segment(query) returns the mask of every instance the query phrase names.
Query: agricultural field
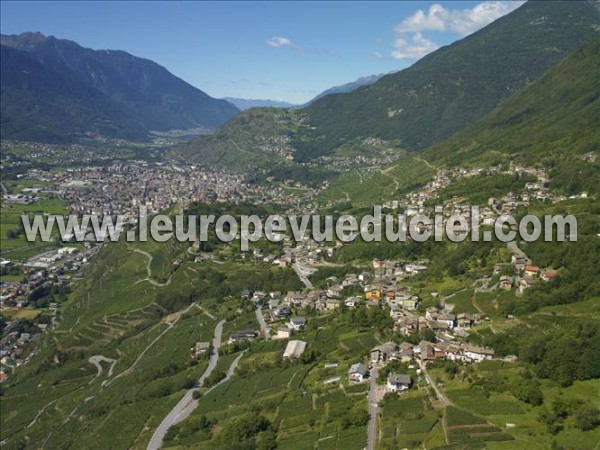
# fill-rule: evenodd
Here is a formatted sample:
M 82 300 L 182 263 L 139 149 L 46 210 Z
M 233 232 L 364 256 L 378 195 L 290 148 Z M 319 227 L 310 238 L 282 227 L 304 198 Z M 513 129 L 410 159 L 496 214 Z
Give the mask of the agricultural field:
M 332 181 L 330 187 L 321 194 L 319 199 L 325 203 L 345 200 L 351 202 L 353 206 L 372 206 L 388 200 L 398 200 L 403 194 L 419 185 L 424 185 L 435 173 L 435 169 L 422 160 L 411 155 L 403 155 L 392 166 L 383 170 L 368 173 L 358 170 L 343 173 Z
M 145 448 L 155 427 L 205 369 L 207 361 L 191 361 L 190 349 L 197 341 L 211 341 L 218 320 L 230 318 L 233 327 L 252 324 L 258 329 L 252 306 L 243 314 L 238 314 L 240 307 L 239 294 L 248 278 L 235 276 L 235 269 L 217 264 L 195 264 L 189 255 L 184 260 L 180 247 L 146 245 L 142 247 L 121 242 L 104 247 L 91 266 L 89 275 L 79 283 L 61 308 L 62 321 L 56 330 L 43 336 L 31 361 L 20 369 L 2 389 L 0 404 L 2 409 L 1 440 L 6 440 L 6 449 L 20 448 L 25 441 L 49 448 L 57 448 L 74 442 L 85 448 Z M 253 283 L 266 290 L 278 290 L 287 273 L 266 265 L 253 268 Z M 237 354 L 225 354 L 218 367 L 223 371 Z M 98 361 L 101 371 L 87 359 L 93 356 L 103 358 Z M 159 261 L 149 265 L 149 256 Z M 25 397 L 27 408 L 21 407 Z M 117 427 L 120 431 L 118 435 L 113 432 Z M 180 264 L 171 263 L 180 258 Z
M 380 422 L 381 432 L 381 440 L 378 448 L 383 449 L 412 448 L 420 448 L 422 444 L 439 422 L 440 418 L 440 412 L 433 409 L 428 395 L 418 391 L 401 394 L 387 394 L 383 401 L 382 411 L 382 418 Z

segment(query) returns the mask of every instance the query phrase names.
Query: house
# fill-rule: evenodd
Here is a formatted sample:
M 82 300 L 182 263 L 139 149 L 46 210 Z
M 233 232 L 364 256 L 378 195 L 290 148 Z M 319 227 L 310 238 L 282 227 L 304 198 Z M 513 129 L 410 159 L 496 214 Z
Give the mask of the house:
M 398 305 L 402 306 L 404 309 L 411 310 L 415 310 L 418 306 L 419 301 L 419 297 L 415 296 L 408 295 L 404 295 L 398 298 Z
M 524 269 L 524 273 L 526 277 L 530 277 L 532 278 L 538 276 L 540 272 L 540 268 L 538 266 L 530 265 L 526 265 Z
M 511 277 L 506 276 L 502 276 L 500 277 L 499 286 L 500 288 L 506 290 L 510 290 L 512 287 L 512 281 Z
M 386 388 L 387 392 L 399 392 L 404 391 L 410 389 L 412 382 L 410 375 L 404 374 L 390 373 L 388 376 Z
M 289 322 L 289 324 L 290 328 L 296 331 L 298 331 L 304 328 L 305 327 L 307 322 L 306 318 L 302 317 L 292 317 Z
M 489 360 L 493 359 L 494 355 L 494 350 L 489 348 L 481 347 L 469 344 L 464 346 L 463 351 L 464 357 L 473 362 L 480 362 L 484 360 Z
M 280 327 L 277 329 L 277 333 L 275 337 L 277 339 L 288 339 L 290 338 L 292 334 L 292 330 L 286 327 Z
M 285 304 L 282 304 L 277 307 L 274 312 L 275 317 L 279 318 L 283 318 L 288 316 L 291 315 L 291 310 L 289 306 Z
M 520 257 L 513 255 L 511 259 L 512 262 L 518 270 L 522 270 L 529 262 L 529 260 L 528 259 L 524 257 Z
M 526 289 L 527 289 L 533 285 L 532 280 L 524 279 L 520 279 L 519 282 L 518 290 L 521 295 Z
M 385 362 L 391 359 L 397 359 L 398 353 L 398 345 L 391 341 L 374 348 L 370 353 L 371 361 L 373 363 Z
M 305 350 L 307 343 L 304 341 L 297 340 L 289 341 L 283 354 L 283 359 L 290 358 L 297 358 L 301 356 Z
M 351 308 L 353 308 L 357 306 L 360 302 L 360 298 L 355 296 L 353 297 L 348 297 L 344 302 L 345 306 Z
M 371 287 L 367 287 L 369 288 L 365 288 L 365 299 L 369 301 L 376 301 L 378 302 L 381 298 L 381 290 Z
M 274 310 L 279 306 L 280 302 L 280 300 L 278 299 L 272 299 L 268 301 L 268 306 L 270 310 Z
M 364 381 L 368 376 L 368 370 L 367 366 L 361 363 L 354 363 L 350 368 L 348 372 L 349 376 L 349 381 L 352 383 L 359 383 Z
M 448 329 L 450 329 L 454 328 L 454 324 L 456 317 L 454 314 L 450 314 L 442 313 L 437 316 L 437 321 L 438 323 L 443 325 L 444 326 Z
M 301 293 L 297 291 L 288 291 L 288 292 L 285 298 L 285 302 L 290 305 L 300 305 L 304 300 L 304 295 Z
M 191 355 L 192 359 L 199 359 L 201 355 L 202 355 L 209 351 L 210 345 L 208 342 L 197 342 L 194 347 L 191 348 Z
M 329 310 L 333 310 L 339 308 L 340 304 L 339 300 L 335 299 L 327 299 L 326 302 L 326 309 Z
M 557 272 L 553 270 L 545 270 L 541 275 L 541 279 L 545 281 L 550 281 L 556 278 L 557 276 Z
M 421 341 L 418 347 L 414 351 L 419 354 L 422 361 L 435 361 L 435 353 L 434 346 L 431 342 L 425 341 Z
M 327 297 L 332 298 L 339 298 L 343 289 L 343 287 L 339 285 L 335 285 L 330 287 L 329 287 L 326 292 Z
M 255 339 L 258 335 L 257 331 L 245 330 L 243 331 L 237 331 L 231 334 L 229 338 L 229 343 Z
M 465 313 L 461 313 L 456 316 L 456 319 L 457 327 L 461 329 L 469 329 L 473 326 L 474 321 L 473 317 L 469 314 Z

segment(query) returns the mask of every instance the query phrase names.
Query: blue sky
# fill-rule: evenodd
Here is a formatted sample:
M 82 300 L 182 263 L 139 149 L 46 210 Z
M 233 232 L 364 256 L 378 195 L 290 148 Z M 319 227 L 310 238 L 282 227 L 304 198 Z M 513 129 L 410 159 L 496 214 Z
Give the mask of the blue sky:
M 518 1 L 296 2 L 52 2 L 1 1 L 1 30 L 3 34 L 16 34 L 27 31 L 39 31 L 45 34 L 73 40 L 86 47 L 97 49 L 120 49 L 155 61 L 186 81 L 215 97 L 267 98 L 301 103 L 330 87 L 352 81 L 361 76 L 398 70 L 408 66 L 425 54 L 471 33 L 522 4 Z

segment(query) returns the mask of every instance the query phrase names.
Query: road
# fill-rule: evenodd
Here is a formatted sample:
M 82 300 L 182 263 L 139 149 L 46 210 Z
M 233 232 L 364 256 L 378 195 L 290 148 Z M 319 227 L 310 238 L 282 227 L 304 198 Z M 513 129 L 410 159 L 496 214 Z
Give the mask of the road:
M 507 246 L 516 256 L 524 258 L 530 261 L 530 260 L 524 252 L 518 247 L 516 242 L 514 241 L 510 241 L 512 242 L 507 242 Z
M 262 332 L 266 340 L 270 340 L 270 333 L 269 328 L 264 318 L 262 311 L 262 306 L 258 305 L 255 311 L 257 320 L 259 323 Z
M 304 273 L 298 264 L 299 263 L 295 263 L 293 264 L 292 265 L 293 269 L 296 273 L 301 281 L 305 286 L 306 288 L 311 289 L 313 288 L 313 285 Z
M 187 391 L 183 397 L 167 415 L 163 420 L 154 433 L 147 447 L 148 450 L 158 450 L 161 446 L 164 437 L 171 426 L 184 420 L 194 410 L 197 405 L 197 400 L 193 400 L 193 394 L 195 387 Z M 219 357 L 219 350 L 221 343 L 221 339 L 223 327 L 225 320 L 222 320 L 216 325 L 213 340 L 213 351 L 209 358 L 209 362 L 208 366 L 197 382 L 200 387 L 203 384 L 205 379 L 213 372 L 217 365 Z
M 368 402 L 370 418 L 368 425 L 368 431 L 367 450 L 374 450 L 377 436 L 377 427 L 378 405 L 376 396 L 377 382 L 376 382 L 378 373 L 377 369 L 372 369 L 370 374 L 369 385 Z
M 438 399 L 443 407 L 452 406 L 452 403 L 441 391 L 431 378 L 426 368 L 425 364 L 421 361 L 419 361 L 419 365 L 422 371 L 426 378 L 428 383 L 434 390 Z
M 179 320 L 183 314 L 187 312 L 193 307 L 195 306 L 195 303 L 191 303 L 188 307 L 178 314 L 174 321 L 168 324 L 167 328 L 166 328 L 152 341 L 142 351 L 135 360 L 130 367 L 121 372 L 112 379 L 106 379 L 100 384 L 103 388 L 108 386 L 118 379 L 131 373 L 140 360 L 145 356 L 146 352 L 168 332 L 172 329 Z
M 97 378 L 102 374 L 103 370 L 102 365 L 101 367 L 101 362 L 106 362 L 110 363 L 110 366 L 108 372 L 107 378 L 112 377 L 113 370 L 115 365 L 117 361 L 114 359 L 108 358 L 101 355 L 94 355 L 87 360 L 96 367 L 97 373 L 94 378 L 88 383 L 91 384 L 93 380 Z

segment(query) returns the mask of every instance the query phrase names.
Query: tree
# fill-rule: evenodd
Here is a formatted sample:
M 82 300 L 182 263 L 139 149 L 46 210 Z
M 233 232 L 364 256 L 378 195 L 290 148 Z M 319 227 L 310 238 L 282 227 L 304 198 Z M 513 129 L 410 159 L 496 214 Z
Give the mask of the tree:
M 532 405 L 537 406 L 541 405 L 543 402 L 543 395 L 539 386 L 538 383 L 533 380 L 525 380 L 513 388 L 513 394 L 520 400 Z
M 600 411 L 591 405 L 592 404 L 585 403 L 576 410 L 574 414 L 574 423 L 576 427 L 583 431 L 591 430 L 597 427 L 600 423 Z

